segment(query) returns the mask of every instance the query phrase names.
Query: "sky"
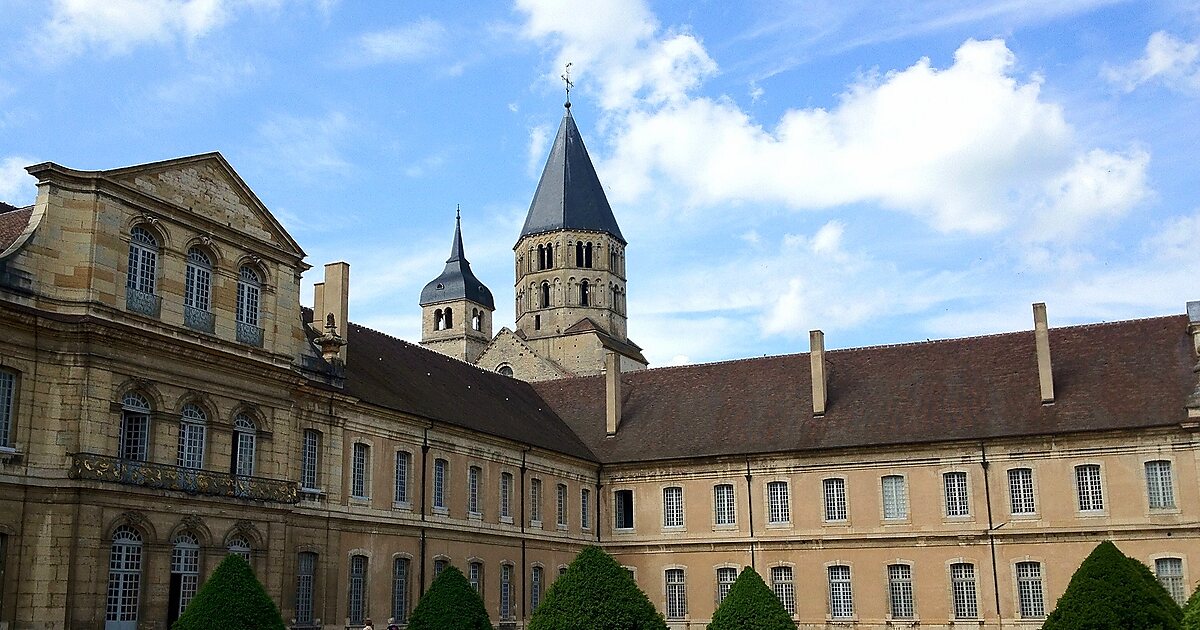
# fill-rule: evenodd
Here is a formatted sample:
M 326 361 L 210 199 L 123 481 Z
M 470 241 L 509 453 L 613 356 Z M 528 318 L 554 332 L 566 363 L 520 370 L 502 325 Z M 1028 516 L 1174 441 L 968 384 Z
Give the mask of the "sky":
M 562 69 L 571 62 L 573 112 L 627 241 L 629 334 L 655 366 L 807 351 L 809 329 L 822 329 L 830 349 L 1032 329 L 1031 303 L 1046 301 L 1052 326 L 1181 313 L 1200 293 L 1200 5 L 1191 1 L 1047 0 L 900 0 L 884 3 L 850 0 L 661 1 L 365 2 L 327 0 L 0 0 L 0 201 L 28 204 L 36 192 L 24 166 L 48 160 L 76 169 L 108 169 L 211 151 L 220 151 L 308 253 L 303 302 L 327 261 L 351 263 L 350 318 L 401 338 L 420 340 L 419 289 L 440 273 L 450 248 L 455 208 L 461 205 L 467 257 L 497 298 L 496 328 L 513 325 L 513 248 L 563 110 Z

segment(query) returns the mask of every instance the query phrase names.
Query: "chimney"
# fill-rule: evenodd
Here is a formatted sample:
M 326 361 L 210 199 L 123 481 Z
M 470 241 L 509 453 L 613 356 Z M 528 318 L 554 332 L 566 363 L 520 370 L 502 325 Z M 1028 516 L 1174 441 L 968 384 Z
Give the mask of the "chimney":
M 319 332 L 324 331 L 325 317 L 327 314 L 324 308 L 324 282 L 314 284 L 314 295 L 313 320 L 312 327 Z
M 1048 332 L 1047 313 L 1045 303 L 1033 303 L 1035 341 L 1041 398 L 1042 404 L 1049 404 L 1055 401 L 1051 359 Z
M 344 262 L 337 262 L 325 264 L 325 281 L 320 291 L 322 312 L 321 321 L 326 323 L 329 313 L 333 315 L 336 328 L 336 333 L 343 341 L 347 341 L 348 321 L 348 298 L 349 264 Z M 338 351 L 338 357 L 344 362 L 346 358 L 346 352 L 344 347 Z
M 620 355 L 614 352 L 607 352 L 605 359 L 606 404 L 606 436 L 612 436 L 616 434 L 622 418 L 621 372 Z
M 1186 305 L 1186 309 L 1188 317 L 1188 332 L 1192 339 L 1195 354 L 1200 355 L 1200 301 L 1189 301 Z
M 810 335 L 810 354 L 813 414 L 815 418 L 825 415 L 827 399 L 827 385 L 824 355 L 824 339 L 822 330 L 811 330 Z

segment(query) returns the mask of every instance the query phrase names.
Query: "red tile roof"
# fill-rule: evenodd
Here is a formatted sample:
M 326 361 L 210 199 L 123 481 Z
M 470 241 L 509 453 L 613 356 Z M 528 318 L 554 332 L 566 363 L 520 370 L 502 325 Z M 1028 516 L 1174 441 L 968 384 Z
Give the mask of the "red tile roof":
M 33 207 L 15 208 L 6 204 L 0 203 L 0 253 L 8 248 L 24 231 L 28 225 L 32 212 Z

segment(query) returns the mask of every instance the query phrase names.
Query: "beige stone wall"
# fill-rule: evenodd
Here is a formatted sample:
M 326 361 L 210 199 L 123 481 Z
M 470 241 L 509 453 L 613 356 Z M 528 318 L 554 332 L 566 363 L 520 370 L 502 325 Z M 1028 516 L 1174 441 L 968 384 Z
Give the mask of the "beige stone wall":
M 473 364 L 483 353 L 492 339 L 492 312 L 478 304 L 465 300 L 458 300 L 422 306 L 422 346 Z M 435 330 L 437 314 L 448 308 L 452 311 L 451 327 L 440 330 Z M 479 313 L 481 318 L 480 330 L 473 330 L 472 319 L 474 313 Z
M 513 369 L 514 377 L 528 381 L 536 381 L 563 378 L 571 375 L 559 365 L 536 353 L 531 346 L 518 338 L 509 329 L 503 329 L 476 361 L 477 366 L 487 370 L 498 371 L 501 366 L 507 365 Z
M 526 237 L 520 240 L 515 248 L 517 281 L 515 285 L 517 326 L 530 339 L 557 335 L 586 317 L 620 340 L 627 337 L 626 313 L 621 305 L 613 303 L 611 288 L 616 286 L 621 292 L 625 292 L 624 247 L 606 234 L 564 231 Z M 592 268 L 578 267 L 574 247 L 580 242 L 593 243 Z M 554 245 L 554 267 L 544 270 L 538 270 L 538 245 Z M 544 280 L 551 284 L 551 306 L 541 307 L 539 288 Z M 580 287 L 585 279 L 591 286 L 589 306 L 581 306 Z M 613 249 L 617 255 L 617 268 L 611 267 L 610 253 Z

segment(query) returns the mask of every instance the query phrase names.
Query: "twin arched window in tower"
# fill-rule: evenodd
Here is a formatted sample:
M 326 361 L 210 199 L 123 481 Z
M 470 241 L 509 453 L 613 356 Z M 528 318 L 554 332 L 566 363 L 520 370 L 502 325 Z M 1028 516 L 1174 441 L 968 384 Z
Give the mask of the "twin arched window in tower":
M 581 241 L 577 241 L 575 249 L 576 253 L 576 267 L 585 268 L 593 268 L 592 262 L 593 244 L 590 242 L 585 243 Z
M 538 271 L 554 268 L 553 244 L 538 245 Z
M 434 311 L 434 331 L 448 330 L 453 328 L 453 309 L 448 307 L 444 309 L 438 309 Z

